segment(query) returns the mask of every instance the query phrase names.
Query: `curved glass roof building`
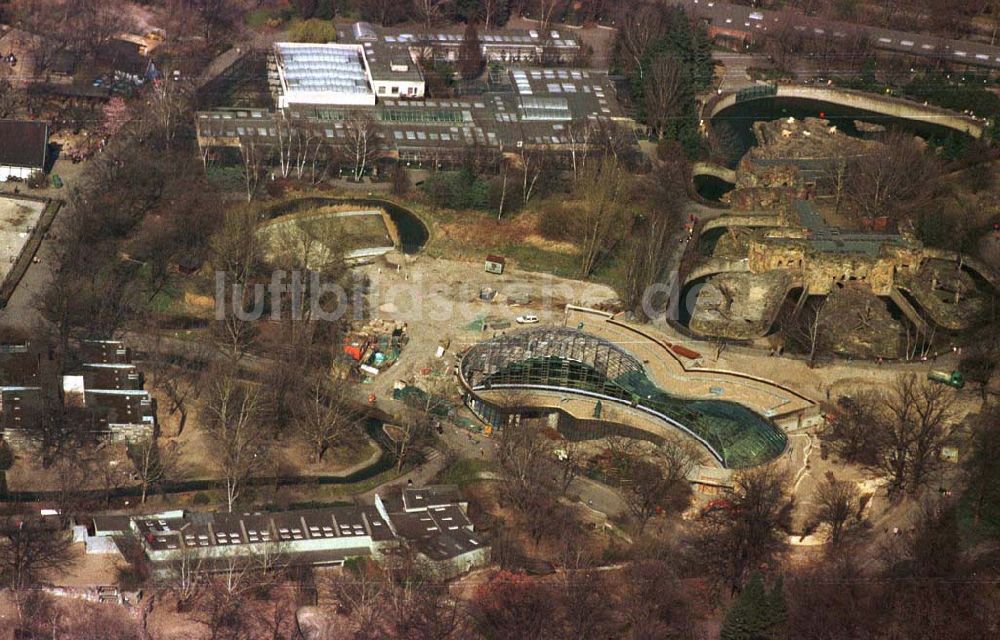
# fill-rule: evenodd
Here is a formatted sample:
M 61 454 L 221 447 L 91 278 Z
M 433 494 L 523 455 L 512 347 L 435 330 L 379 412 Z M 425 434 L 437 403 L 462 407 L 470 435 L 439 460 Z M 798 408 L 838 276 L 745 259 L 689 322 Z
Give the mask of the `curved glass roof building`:
M 786 434 L 771 421 L 742 405 L 730 401 L 683 398 L 666 393 L 649 379 L 641 362 L 616 344 L 580 331 L 564 328 L 536 328 L 509 333 L 475 345 L 461 358 L 460 369 L 461 380 L 471 392 L 495 389 L 555 390 L 630 405 L 662 423 L 679 429 L 699 442 L 726 468 L 744 468 L 768 462 L 782 453 L 788 443 Z

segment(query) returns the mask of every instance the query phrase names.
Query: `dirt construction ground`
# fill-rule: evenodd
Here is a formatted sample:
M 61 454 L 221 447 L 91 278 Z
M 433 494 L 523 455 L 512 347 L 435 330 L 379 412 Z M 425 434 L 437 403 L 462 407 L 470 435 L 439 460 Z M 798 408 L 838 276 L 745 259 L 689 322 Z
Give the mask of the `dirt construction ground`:
M 0 200 L 0 282 L 6 276 L 30 236 L 30 229 L 36 226 L 45 205 L 44 203 L 12 197 L 2 196 Z
M 481 330 L 482 322 L 491 318 L 507 320 L 512 330 L 518 327 L 514 319 L 520 315 L 536 315 L 542 323 L 562 323 L 565 305 L 595 306 L 616 301 L 616 294 L 610 287 L 558 278 L 550 275 L 509 270 L 499 276 L 484 272 L 484 264 L 392 254 L 364 268 L 371 281 L 369 304 L 372 316 L 384 319 L 406 322 L 410 340 L 397 363 L 374 380 L 371 391 L 381 398 L 391 392 L 393 382 L 398 380 L 413 381 L 422 369 L 434 366 L 441 369 L 441 360 L 435 358 L 435 352 L 442 341 L 449 341 L 448 354 L 454 354 L 493 335 L 494 329 Z M 481 290 L 491 288 L 497 293 L 490 302 L 480 299 Z

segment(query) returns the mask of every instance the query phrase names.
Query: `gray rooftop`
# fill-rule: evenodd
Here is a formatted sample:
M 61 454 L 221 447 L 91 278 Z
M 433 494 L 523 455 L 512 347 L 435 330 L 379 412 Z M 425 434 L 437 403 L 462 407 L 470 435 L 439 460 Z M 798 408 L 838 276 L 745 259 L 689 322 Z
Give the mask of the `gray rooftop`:
M 330 91 L 344 93 L 371 93 L 362 56 L 355 46 L 327 44 L 276 43 L 274 46 L 286 85 L 289 89 L 299 91 Z
M 182 518 L 134 517 L 136 527 L 148 546 L 154 550 L 178 549 L 182 546 L 190 547 L 225 546 L 269 542 L 339 538 L 364 538 L 370 536 L 373 541 L 385 540 L 392 537 L 387 524 L 373 508 L 346 507 L 279 512 L 260 512 L 237 514 L 222 512 L 185 512 Z
M 345 138 L 344 121 L 359 111 L 372 114 L 380 125 L 385 147 L 399 151 L 457 149 L 476 144 L 482 147 L 512 149 L 518 144 L 544 146 L 573 144 L 568 127 L 623 119 L 624 115 L 616 100 L 613 88 L 606 75 L 586 70 L 566 69 L 514 69 L 501 75 L 507 88 L 467 98 L 401 100 L 381 99 L 376 106 L 326 106 L 294 105 L 285 110 L 288 117 L 314 137 L 336 143 Z M 197 114 L 196 122 L 200 138 L 211 138 L 234 146 L 238 140 L 250 137 L 277 140 L 276 113 L 261 109 L 221 109 Z

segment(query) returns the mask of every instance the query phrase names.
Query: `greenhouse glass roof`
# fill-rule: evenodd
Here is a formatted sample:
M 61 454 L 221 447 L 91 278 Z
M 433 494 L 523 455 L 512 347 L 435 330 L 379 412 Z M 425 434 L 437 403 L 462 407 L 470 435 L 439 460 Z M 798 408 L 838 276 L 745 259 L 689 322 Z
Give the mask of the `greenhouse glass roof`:
M 275 47 L 278 54 L 284 80 L 288 88 L 298 91 L 333 91 L 341 93 L 370 93 L 370 87 L 361 54 L 356 46 L 320 44 L 277 43 Z
M 742 468 L 765 463 L 781 454 L 787 444 L 787 436 L 773 422 L 742 405 L 730 401 L 681 398 L 659 389 L 647 376 L 643 366 L 635 357 L 611 342 L 573 329 L 557 328 L 538 328 L 504 335 L 474 346 L 462 359 L 461 372 L 466 382 L 475 390 L 498 388 L 522 388 L 555 389 L 586 394 L 633 405 L 696 438 L 727 468 Z

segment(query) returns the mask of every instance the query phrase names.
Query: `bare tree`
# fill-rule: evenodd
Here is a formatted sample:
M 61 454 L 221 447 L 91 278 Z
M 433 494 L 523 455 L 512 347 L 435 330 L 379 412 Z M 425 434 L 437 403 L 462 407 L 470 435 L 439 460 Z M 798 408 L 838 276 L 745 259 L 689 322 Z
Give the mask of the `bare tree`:
M 448 413 L 449 407 L 448 395 L 450 382 L 447 377 L 430 377 L 425 381 L 422 394 L 411 396 L 407 399 L 407 411 L 402 422 L 398 427 L 396 442 L 396 466 L 399 471 L 432 441 L 434 427 L 439 424 L 441 418 Z
M 791 12 L 783 12 L 779 32 L 768 38 L 764 44 L 769 57 L 773 62 L 776 69 L 784 73 L 790 73 L 804 51 L 806 38 L 802 35 L 803 21 L 798 14 Z
M 808 299 L 792 323 L 790 334 L 798 343 L 804 347 L 807 354 L 807 361 L 810 367 L 814 366 L 817 355 L 824 350 L 829 333 L 827 326 L 826 306 L 828 297 L 818 301 Z
M 564 5 L 565 0 L 537 0 L 537 7 L 539 14 L 540 29 L 546 33 L 551 27 L 557 11 Z
M 656 133 L 658 138 L 663 138 L 667 129 L 679 118 L 689 101 L 685 93 L 687 85 L 681 63 L 673 56 L 664 54 L 653 58 L 648 71 L 649 77 L 643 86 L 643 102 L 646 121 Z
M 733 476 L 734 486 L 729 496 L 732 503 L 731 508 L 716 511 L 705 517 L 705 528 L 700 539 L 702 559 L 715 579 L 728 586 L 736 593 L 750 573 L 768 561 L 781 549 L 782 539 L 779 532 L 785 500 L 786 475 L 773 464 L 740 471 Z
M 414 8 L 418 16 L 424 23 L 426 28 L 429 29 L 440 19 L 443 9 L 450 4 L 452 0 L 414 0 Z
M 856 517 L 858 513 L 860 496 L 856 485 L 851 482 L 837 480 L 833 473 L 829 472 L 824 482 L 820 484 L 814 497 L 815 507 L 814 516 L 818 522 L 827 524 L 830 528 L 830 542 L 835 546 L 842 542 L 847 528 L 852 517 Z
M 687 589 L 680 581 L 676 573 L 676 558 L 669 556 L 640 559 L 624 568 L 624 580 L 621 588 L 610 594 L 612 604 L 620 614 L 626 630 L 621 637 L 637 640 L 651 640 L 658 638 L 692 639 L 699 637 L 692 622 L 695 616 L 692 611 L 693 604 L 686 595 Z
M 879 394 L 871 390 L 862 390 L 850 396 L 839 399 L 831 419 L 827 423 L 822 434 L 823 438 L 830 441 L 837 453 L 847 461 L 864 464 L 874 464 L 879 451 L 879 442 L 877 430 L 873 428 L 878 419 L 881 402 Z
M 981 520 L 987 506 L 994 506 L 1000 502 L 1000 407 L 996 404 L 989 404 L 971 422 L 972 433 L 968 454 L 965 458 L 964 467 L 968 483 L 968 491 L 972 500 L 972 512 L 977 523 Z
M 575 234 L 582 248 L 579 272 L 582 277 L 589 277 L 599 262 L 616 243 L 630 216 L 627 196 L 631 183 L 629 175 L 615 158 L 604 157 L 599 164 L 591 164 L 584 173 L 581 187 L 577 194 L 581 201 L 575 221 Z
M 647 523 L 654 515 L 670 511 L 677 512 L 682 511 L 689 505 L 692 494 L 688 478 L 691 471 L 700 459 L 700 454 L 687 443 L 679 439 L 671 438 L 662 443 L 651 458 L 637 457 L 624 466 L 624 472 L 619 474 L 624 500 L 630 511 L 637 521 L 639 534 L 643 532 Z
M 178 443 L 172 443 L 163 449 L 159 446 L 155 437 L 150 436 L 129 444 L 127 451 L 130 460 L 139 479 L 141 490 L 141 504 L 145 503 L 148 490 L 153 487 L 168 480 L 176 478 L 179 470 L 180 462 L 180 449 Z
M 551 159 L 545 149 L 537 148 L 523 144 L 519 150 L 517 158 L 522 177 L 522 204 L 527 204 L 535 193 L 539 180 L 551 166 Z
M 568 440 L 561 443 L 557 450 L 553 452 L 557 460 L 557 465 L 560 471 L 558 478 L 559 482 L 560 495 L 565 495 L 573 481 L 584 471 L 584 459 L 585 451 L 576 443 Z
M 366 0 L 359 8 L 364 19 L 371 21 L 382 26 L 388 26 L 403 14 L 410 8 L 408 4 L 399 3 L 397 0 Z
M 503 480 L 501 495 L 514 506 L 520 509 L 527 509 L 541 495 L 555 494 L 552 480 L 556 475 L 552 473 L 555 456 L 551 444 L 538 433 L 536 429 L 524 424 L 513 423 L 503 426 L 497 433 L 497 456 Z
M 655 304 L 666 302 L 651 298 L 651 286 L 661 281 L 670 255 L 669 243 L 681 226 L 682 218 L 679 203 L 683 202 L 690 174 L 688 166 L 682 155 L 671 155 L 670 159 L 659 164 L 640 183 L 646 205 L 634 219 L 625 250 L 625 272 L 622 295 L 623 302 L 641 319 L 646 319 L 647 313 Z
M 686 481 L 678 483 L 665 475 L 660 467 L 652 462 L 640 459 L 630 465 L 628 474 L 623 480 L 623 496 L 626 504 L 638 524 L 638 533 L 642 533 L 650 518 L 657 514 L 665 511 L 675 502 L 679 503 L 678 494 L 690 495 L 690 488 Z
M 143 367 L 153 389 L 163 393 L 158 397 L 167 399 L 166 405 L 167 415 L 179 414 L 177 436 L 182 435 L 188 416 L 188 399 L 197 396 L 198 384 L 192 384 L 188 378 L 193 373 L 191 369 L 202 366 L 208 359 L 204 342 L 199 341 L 185 347 L 185 353 L 175 354 L 161 334 L 156 334 L 153 343 L 148 352 L 149 356 L 143 363 Z
M 844 189 L 845 199 L 859 216 L 870 222 L 881 216 L 887 216 L 890 220 L 897 221 L 910 210 L 923 203 L 930 193 L 933 182 L 938 173 L 936 164 L 908 133 L 892 130 L 882 137 L 879 151 L 853 158 L 848 168 Z
M 483 20 L 485 30 L 488 31 L 495 26 L 495 19 L 498 13 L 502 11 L 507 0 L 482 0 L 480 13 Z
M 34 587 L 48 575 L 64 572 L 70 568 L 74 561 L 74 555 L 71 550 L 71 540 L 66 531 L 53 529 L 42 522 L 28 518 L 22 520 L 6 519 L 0 530 L 0 578 L 13 595 L 17 609 L 20 614 L 26 592 Z
M 72 14 L 77 27 L 73 32 L 77 44 L 76 48 L 81 52 L 93 54 L 103 45 L 120 34 L 129 31 L 132 26 L 129 12 L 122 12 L 119 5 L 111 0 L 78 0 L 75 4 Z
M 348 613 L 357 630 L 369 633 L 378 629 L 378 623 L 382 614 L 382 608 L 387 596 L 388 583 L 377 564 L 369 560 L 364 560 L 337 574 L 331 575 L 328 584 L 330 591 L 335 597 L 340 607 Z
M 43 392 L 41 414 L 31 433 L 32 445 L 39 456 L 42 466 L 46 468 L 61 460 L 77 454 L 95 443 L 96 415 L 85 407 L 65 403 L 59 393 Z
M 242 174 L 248 204 L 252 201 L 266 172 L 266 168 L 270 162 L 273 152 L 273 146 L 257 135 L 249 135 L 240 138 L 239 144 Z
M 215 454 L 215 459 L 224 480 L 228 511 L 232 511 L 235 504 L 244 492 L 247 480 L 263 467 L 267 452 L 268 435 L 260 421 L 261 413 L 260 389 L 238 379 L 234 370 L 212 370 L 206 377 L 209 396 L 205 401 L 203 427 Z
M 350 167 L 352 179 L 356 182 L 360 182 L 381 151 L 381 138 L 378 126 L 371 114 L 367 112 L 357 111 L 350 114 L 344 121 L 344 128 L 345 136 L 338 145 L 338 152 L 345 165 Z
M 349 391 L 344 383 L 327 381 L 317 375 L 306 382 L 306 389 L 295 411 L 294 421 L 297 432 L 310 447 L 314 462 L 321 462 L 325 453 L 332 447 L 340 446 L 349 440 L 356 432 L 360 417 L 349 400 Z
M 839 141 L 833 145 L 823 165 L 821 181 L 834 198 L 835 212 L 839 213 L 844 199 L 845 189 L 848 182 L 849 169 L 853 167 L 852 160 L 844 144 Z
M 22 104 L 22 93 L 14 88 L 10 81 L 5 77 L 0 77 L 0 118 L 10 118 L 16 115 Z
M 621 18 L 614 44 L 613 60 L 626 74 L 634 70 L 640 79 L 645 76 L 646 70 L 643 66 L 646 53 L 652 43 L 662 37 L 666 28 L 663 19 L 663 13 L 655 5 L 644 3 L 630 4 Z
M 168 590 L 172 592 L 177 599 L 177 610 L 181 612 L 187 610 L 200 594 L 205 582 L 207 575 L 204 557 L 198 552 L 197 548 L 182 546 L 165 583 Z
M 257 302 L 251 282 L 262 265 L 263 250 L 257 231 L 258 217 L 255 209 L 248 207 L 230 209 L 226 213 L 221 227 L 211 241 L 212 262 L 217 271 L 223 275 L 225 283 L 230 283 L 234 290 L 231 298 L 234 308 L 230 308 L 223 290 L 223 300 L 216 302 L 222 304 L 224 317 L 214 327 L 224 348 L 233 361 L 238 361 L 255 335 L 255 325 L 245 315 L 251 305 L 256 307 Z
M 897 495 L 905 489 L 913 493 L 923 486 L 932 472 L 938 467 L 941 447 L 950 433 L 950 423 L 955 399 L 952 389 L 909 374 L 898 377 L 881 401 L 884 412 L 882 419 L 876 421 L 874 426 L 878 430 L 881 444 L 877 465 L 890 476 L 889 494 Z

